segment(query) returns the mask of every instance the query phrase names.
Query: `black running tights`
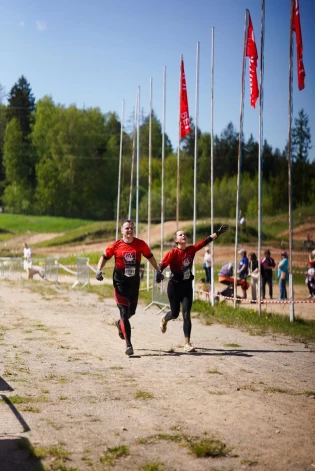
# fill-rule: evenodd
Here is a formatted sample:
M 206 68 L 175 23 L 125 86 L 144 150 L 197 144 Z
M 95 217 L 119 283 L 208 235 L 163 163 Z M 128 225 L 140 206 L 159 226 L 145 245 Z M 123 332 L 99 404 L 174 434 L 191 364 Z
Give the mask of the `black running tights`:
M 180 305 L 182 302 L 183 325 L 183 329 L 185 338 L 190 338 L 192 325 L 191 320 L 191 311 L 193 296 L 192 283 L 193 282 L 189 280 L 185 281 L 177 282 L 170 280 L 168 283 L 168 287 L 167 292 L 169 300 L 171 311 L 167 313 L 165 317 L 166 321 L 178 318 L 180 311 Z

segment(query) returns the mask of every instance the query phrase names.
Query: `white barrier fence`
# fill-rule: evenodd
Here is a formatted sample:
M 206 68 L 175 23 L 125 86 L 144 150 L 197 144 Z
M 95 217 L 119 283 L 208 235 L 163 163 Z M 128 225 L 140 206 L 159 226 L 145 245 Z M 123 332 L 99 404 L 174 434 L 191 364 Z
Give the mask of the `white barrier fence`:
M 89 258 L 82 257 L 78 257 L 77 260 L 77 271 L 76 275 L 77 277 L 77 281 L 73 284 L 72 288 L 73 288 L 80 284 L 83 287 L 90 284 L 90 273 Z
M 22 258 L 17 258 L 4 257 L 0 258 L 0 276 L 6 278 L 22 278 L 22 275 L 24 271 L 23 260 Z
M 164 279 L 160 284 L 156 283 L 155 278 L 155 272 L 153 272 L 152 291 L 152 300 L 150 304 L 143 310 L 149 309 L 153 305 L 157 305 L 160 309 L 159 313 L 170 307 L 167 292 L 168 283 L 170 275 L 170 271 L 168 267 L 163 271 Z

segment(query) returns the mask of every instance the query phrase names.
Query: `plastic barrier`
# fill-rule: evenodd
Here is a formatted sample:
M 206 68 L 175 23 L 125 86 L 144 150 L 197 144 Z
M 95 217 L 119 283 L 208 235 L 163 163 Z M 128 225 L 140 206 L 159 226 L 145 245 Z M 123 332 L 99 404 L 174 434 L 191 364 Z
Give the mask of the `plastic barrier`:
M 45 279 L 49 281 L 53 281 L 58 282 L 58 277 L 59 259 L 56 257 L 46 257 L 45 262 Z
M 82 257 L 78 257 L 77 260 L 77 281 L 73 284 L 72 288 L 76 287 L 79 283 L 83 287 L 90 284 L 90 273 L 89 258 Z
M 161 308 L 160 309 L 159 313 L 170 307 L 167 292 L 168 281 L 170 276 L 170 270 L 167 268 L 163 271 L 164 279 L 160 284 L 156 283 L 155 278 L 155 270 L 153 273 L 152 297 L 152 302 L 144 309 L 146 310 L 152 306 L 154 304 Z
M 1 277 L 12 278 L 22 278 L 22 275 L 24 271 L 23 263 L 23 259 L 22 258 L 18 258 L 2 257 L 4 258 L 0 258 L 0 275 Z

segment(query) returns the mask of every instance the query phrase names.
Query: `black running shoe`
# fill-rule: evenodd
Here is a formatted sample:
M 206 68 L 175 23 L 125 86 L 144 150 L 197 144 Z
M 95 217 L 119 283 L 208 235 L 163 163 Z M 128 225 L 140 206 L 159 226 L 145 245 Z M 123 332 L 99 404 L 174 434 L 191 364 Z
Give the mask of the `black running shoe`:
M 126 355 L 130 356 L 134 354 L 134 351 L 132 345 L 127 345 L 126 352 L 125 350 Z

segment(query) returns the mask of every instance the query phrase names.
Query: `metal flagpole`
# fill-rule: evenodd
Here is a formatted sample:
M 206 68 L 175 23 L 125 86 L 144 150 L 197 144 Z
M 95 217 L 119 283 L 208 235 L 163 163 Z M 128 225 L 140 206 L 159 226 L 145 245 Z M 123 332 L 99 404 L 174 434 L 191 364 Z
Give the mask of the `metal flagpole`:
M 213 173 L 214 167 L 214 27 L 212 27 L 212 49 L 211 72 L 211 234 L 215 233 L 214 232 L 214 220 L 213 222 L 214 214 L 214 192 L 213 183 L 214 177 Z M 211 244 L 212 267 L 211 268 L 211 294 L 210 292 L 212 306 L 214 306 L 214 298 L 215 294 L 214 281 L 214 244 Z
M 261 246 L 262 224 L 262 175 L 263 153 L 263 89 L 264 67 L 264 41 L 265 19 L 265 2 L 266 1 L 262 0 L 261 7 L 261 26 L 260 49 L 260 83 L 259 98 L 260 96 L 259 105 L 259 141 L 258 164 L 258 294 L 258 312 L 261 316 L 261 271 L 260 267 L 261 253 Z
M 121 122 L 120 143 L 119 163 L 118 180 L 118 186 L 117 205 L 117 209 L 116 230 L 116 241 L 118 238 L 118 228 L 119 224 L 120 204 L 120 200 L 121 180 L 121 176 L 122 156 L 122 152 L 123 136 L 124 116 L 124 100 L 122 100 L 122 113 Z
M 150 237 L 151 215 L 151 194 L 152 176 L 151 172 L 152 158 L 152 76 L 150 79 L 150 104 L 149 127 L 149 154 L 148 177 L 148 227 L 147 234 L 148 232 L 147 241 L 149 248 L 150 246 Z M 149 290 L 150 278 L 150 264 L 147 260 L 147 290 Z
M 243 122 L 244 100 L 244 95 L 245 73 L 246 63 L 245 59 L 246 53 L 247 31 L 248 19 L 248 10 L 245 10 L 244 38 L 243 52 L 242 75 L 241 91 L 240 110 L 240 125 L 239 134 L 238 157 L 238 163 L 237 184 L 236 207 L 235 232 L 235 243 L 234 266 L 234 308 L 236 308 L 237 284 L 237 249 L 238 245 L 239 213 L 240 187 L 241 183 L 241 172 L 242 150 L 242 142 Z
M 165 161 L 165 120 L 166 98 L 166 67 L 165 65 L 163 75 L 163 110 L 162 115 L 163 113 L 162 122 L 162 163 L 161 186 L 161 259 L 163 258 L 164 244 L 164 205 L 165 201 L 164 192 L 164 183 Z
M 294 0 L 291 0 L 290 9 L 290 39 L 289 62 L 289 92 L 288 113 L 289 117 L 288 134 L 288 195 L 289 217 L 289 290 L 290 312 L 290 321 L 293 322 L 294 320 L 294 303 L 293 286 L 292 263 L 293 234 L 293 227 L 292 204 L 292 158 L 291 153 L 292 149 L 291 145 L 292 129 L 292 114 L 293 110 L 292 95 L 292 87 L 293 77 L 292 68 L 293 46 L 293 37 L 292 24 L 293 20 Z
M 138 93 L 136 96 L 136 106 L 133 111 L 133 135 L 132 152 L 131 173 L 130 183 L 129 202 L 128 217 L 129 221 L 131 219 L 132 205 L 133 183 L 134 166 L 135 160 L 135 150 L 136 130 L 136 117 L 137 101 Z
M 139 175 L 140 153 L 140 86 L 138 87 L 137 116 L 137 157 L 136 178 L 136 237 L 138 237 L 139 229 Z
M 196 81 L 195 104 L 195 134 L 194 157 L 194 194 L 193 217 L 193 244 L 197 243 L 196 242 L 196 228 L 197 206 L 197 169 L 198 147 L 198 124 L 199 102 L 199 56 L 200 44 L 198 40 L 197 44 L 196 57 Z M 195 278 L 193 281 L 193 292 L 195 292 Z M 195 261 L 193 267 L 193 272 L 195 275 Z
M 180 229 L 179 228 L 179 213 L 180 191 L 180 151 L 181 129 L 181 115 L 180 117 L 181 111 L 181 72 L 182 54 L 180 55 L 179 80 L 179 126 L 178 139 L 177 160 L 177 179 L 176 200 L 176 230 Z

